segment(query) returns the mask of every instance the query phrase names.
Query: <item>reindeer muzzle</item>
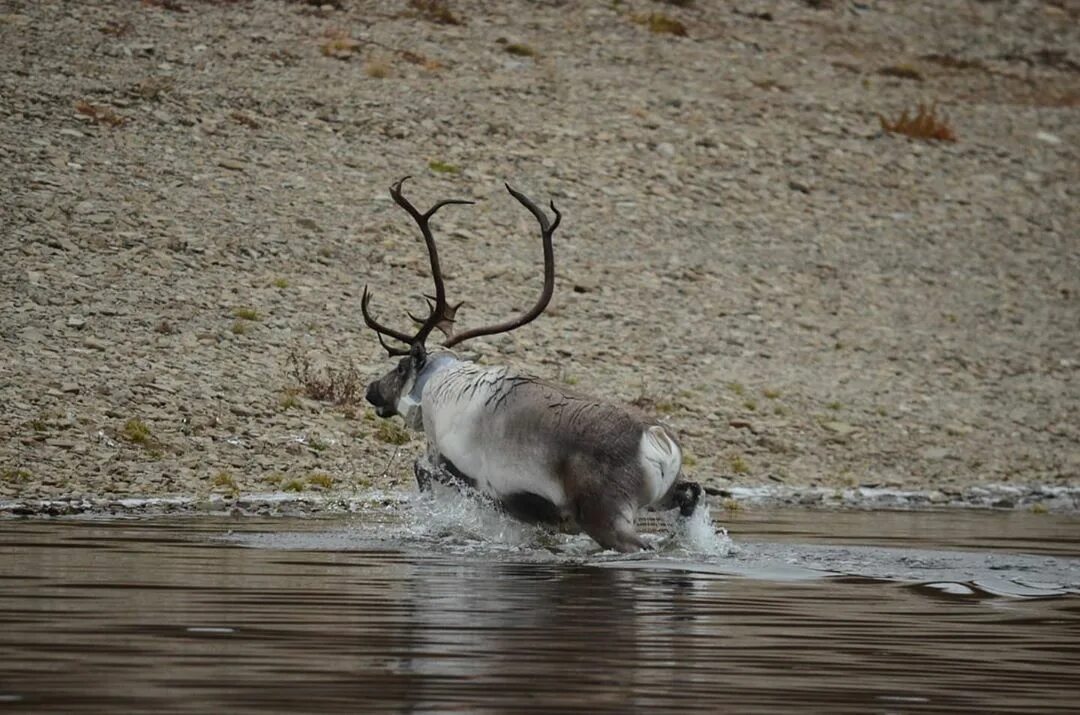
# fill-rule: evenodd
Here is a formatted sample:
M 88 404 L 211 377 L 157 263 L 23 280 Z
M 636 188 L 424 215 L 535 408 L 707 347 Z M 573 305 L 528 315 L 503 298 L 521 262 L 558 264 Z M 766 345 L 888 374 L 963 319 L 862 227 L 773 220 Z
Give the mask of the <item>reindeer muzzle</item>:
M 365 398 L 370 404 L 374 406 L 377 416 L 384 418 L 392 417 L 395 413 L 394 407 L 390 404 L 388 404 L 379 392 L 378 387 L 376 383 L 371 383 L 366 390 Z

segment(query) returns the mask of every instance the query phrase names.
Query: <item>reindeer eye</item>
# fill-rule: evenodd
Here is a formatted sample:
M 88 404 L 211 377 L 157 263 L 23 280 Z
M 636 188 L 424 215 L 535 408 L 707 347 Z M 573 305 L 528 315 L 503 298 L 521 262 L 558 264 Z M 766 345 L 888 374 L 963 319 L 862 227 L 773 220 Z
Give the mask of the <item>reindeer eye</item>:
M 406 366 L 403 364 L 399 363 L 399 364 L 396 369 L 397 374 L 400 376 L 404 376 L 406 372 Z

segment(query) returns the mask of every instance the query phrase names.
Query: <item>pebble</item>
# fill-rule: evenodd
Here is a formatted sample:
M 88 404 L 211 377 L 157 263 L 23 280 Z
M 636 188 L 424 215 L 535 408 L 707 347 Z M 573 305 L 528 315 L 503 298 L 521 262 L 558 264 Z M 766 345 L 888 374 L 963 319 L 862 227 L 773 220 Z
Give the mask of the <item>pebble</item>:
M 676 151 L 674 145 L 668 142 L 661 142 L 656 145 L 656 152 L 666 158 L 672 158 L 676 155 Z
M 82 344 L 85 347 L 96 350 L 103 351 L 109 348 L 109 344 L 105 341 L 93 336 L 88 336 L 83 339 Z
M 249 166 L 245 163 L 238 160 L 225 158 L 218 161 L 218 165 L 224 168 L 235 171 L 245 171 Z
M 944 459 L 950 456 L 950 450 L 946 447 L 932 447 L 922 450 L 921 455 L 924 459 L 936 461 Z

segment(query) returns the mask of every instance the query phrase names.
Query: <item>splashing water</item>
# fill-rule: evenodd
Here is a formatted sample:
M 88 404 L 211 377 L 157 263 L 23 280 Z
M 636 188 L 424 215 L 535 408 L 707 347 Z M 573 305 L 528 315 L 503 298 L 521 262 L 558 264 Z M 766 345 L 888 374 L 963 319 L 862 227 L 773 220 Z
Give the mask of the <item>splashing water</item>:
M 673 536 L 671 542 L 685 554 L 725 557 L 732 553 L 734 544 L 725 528 L 716 526 L 712 519 L 709 506 L 702 502 L 690 518 L 672 517 Z
M 437 485 L 432 493 L 412 496 L 404 505 L 399 533 L 382 532 L 380 538 L 395 538 L 407 541 L 435 542 L 441 547 L 464 552 L 497 551 L 551 558 L 586 558 L 603 554 L 604 559 L 612 557 L 610 552 L 604 552 L 588 535 L 557 532 L 547 527 L 522 523 L 455 489 Z M 691 518 L 682 518 L 675 512 L 653 515 L 638 523 L 644 532 L 641 537 L 655 549 L 654 553 L 622 555 L 613 558 L 636 558 L 661 556 L 706 556 L 725 557 L 731 553 L 733 544 L 726 530 L 713 525 L 708 506 L 702 503 Z

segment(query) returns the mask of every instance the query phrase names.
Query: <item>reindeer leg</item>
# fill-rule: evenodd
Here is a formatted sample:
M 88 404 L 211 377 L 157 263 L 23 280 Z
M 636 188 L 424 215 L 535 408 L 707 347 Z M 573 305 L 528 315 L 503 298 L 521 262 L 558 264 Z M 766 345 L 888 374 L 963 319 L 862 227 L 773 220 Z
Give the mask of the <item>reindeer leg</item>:
M 414 473 L 420 493 L 430 492 L 432 479 L 440 480 L 437 475 L 438 470 L 432 466 L 428 460 L 423 457 L 418 457 L 414 462 Z
M 632 553 L 651 550 L 651 547 L 638 536 L 634 527 L 633 509 L 627 517 L 625 506 L 613 504 L 608 500 L 598 502 L 591 500 L 579 507 L 578 521 L 585 532 L 604 548 L 616 550 L 621 553 Z
M 463 492 L 475 489 L 476 481 L 464 474 L 452 463 L 438 456 L 434 464 L 431 458 L 419 457 L 414 463 L 414 473 L 419 489 L 423 492 L 430 491 L 432 480 L 442 484 L 456 488 Z

